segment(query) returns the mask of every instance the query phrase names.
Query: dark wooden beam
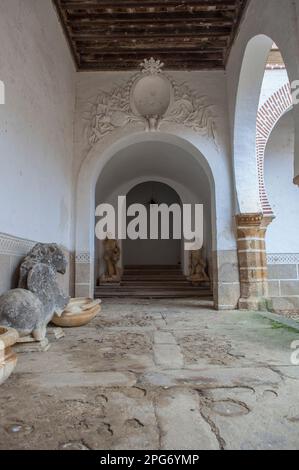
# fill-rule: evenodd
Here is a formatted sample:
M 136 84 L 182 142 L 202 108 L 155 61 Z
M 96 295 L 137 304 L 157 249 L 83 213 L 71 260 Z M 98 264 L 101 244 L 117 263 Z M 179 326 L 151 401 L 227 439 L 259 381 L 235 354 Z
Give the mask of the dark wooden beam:
M 141 10 L 153 8 L 160 10 L 168 8 L 177 10 L 186 8 L 191 9 L 201 9 L 205 10 L 210 7 L 210 0 L 128 0 L 70 0 L 61 0 L 62 8 L 69 10 L 79 10 L 83 11 L 90 10 L 94 10 L 101 11 L 114 9 L 121 10 L 128 9 Z M 213 10 L 235 10 L 235 0 L 213 0 Z
M 67 21 L 75 25 L 82 24 L 88 25 L 89 23 L 106 24 L 123 23 L 128 24 L 132 23 L 137 24 L 152 23 L 157 21 L 160 23 L 179 23 L 183 24 L 186 22 L 191 24 L 195 23 L 215 25 L 217 24 L 233 26 L 234 18 L 233 12 L 228 13 L 216 12 L 209 12 L 162 12 L 134 13 L 136 14 L 128 13 L 124 14 L 112 13 L 106 14 L 86 13 L 83 17 L 81 13 L 73 14 L 66 13 Z

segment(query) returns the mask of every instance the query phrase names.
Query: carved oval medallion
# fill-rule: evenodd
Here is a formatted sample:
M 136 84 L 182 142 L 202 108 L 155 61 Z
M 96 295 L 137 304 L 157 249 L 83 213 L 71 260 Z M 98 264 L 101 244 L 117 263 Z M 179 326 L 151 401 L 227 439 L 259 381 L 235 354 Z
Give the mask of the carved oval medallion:
M 164 116 L 170 106 L 172 95 L 172 88 L 170 82 L 166 77 L 159 75 L 148 75 L 136 81 L 132 89 L 131 103 L 133 112 L 144 117 L 160 117 Z

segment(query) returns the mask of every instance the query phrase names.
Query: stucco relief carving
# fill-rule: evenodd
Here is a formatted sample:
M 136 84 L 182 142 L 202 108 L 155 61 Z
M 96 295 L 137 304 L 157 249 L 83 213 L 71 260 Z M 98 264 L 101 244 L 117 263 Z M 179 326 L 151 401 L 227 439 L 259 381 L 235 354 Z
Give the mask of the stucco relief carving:
M 102 91 L 89 104 L 89 109 L 84 114 L 88 142 L 90 148 L 113 131 L 131 124 L 139 123 L 145 130 L 152 131 L 159 130 L 161 123 L 168 123 L 179 124 L 213 140 L 217 147 L 217 136 L 214 113 L 206 97 L 201 95 L 198 91 L 192 89 L 186 82 L 179 83 L 163 71 L 164 64 L 152 58 L 141 63 L 141 71 L 133 75 L 127 82 L 114 86 L 110 92 Z
M 196 90 L 192 90 L 187 83 L 178 83 L 172 80 L 172 84 L 174 92 L 174 97 L 173 102 L 168 112 L 164 117 L 164 121 L 182 124 L 186 127 L 190 128 L 201 135 L 205 135 L 214 140 L 216 147 L 217 145 L 217 134 L 214 114 L 212 110 L 212 106 L 207 103 L 207 98 L 203 96 Z

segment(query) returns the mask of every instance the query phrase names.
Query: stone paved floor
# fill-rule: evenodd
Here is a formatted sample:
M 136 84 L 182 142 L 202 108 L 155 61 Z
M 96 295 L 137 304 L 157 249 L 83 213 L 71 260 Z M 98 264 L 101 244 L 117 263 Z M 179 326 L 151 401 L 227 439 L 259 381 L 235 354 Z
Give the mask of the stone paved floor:
M 124 301 L 104 301 L 102 314 L 85 328 L 65 330 L 66 337 L 57 341 L 50 329 L 49 336 L 51 347 L 47 352 L 30 352 L 22 345 L 19 354 L 19 361 L 15 374 L 0 388 L 0 449 L 191 449 L 299 449 L 299 403 L 298 399 L 299 367 L 290 365 L 291 343 L 299 338 L 299 332 L 279 326 L 255 313 L 227 312 L 216 312 L 210 309 L 209 303 L 192 300 L 158 301 L 134 301 L 133 306 Z

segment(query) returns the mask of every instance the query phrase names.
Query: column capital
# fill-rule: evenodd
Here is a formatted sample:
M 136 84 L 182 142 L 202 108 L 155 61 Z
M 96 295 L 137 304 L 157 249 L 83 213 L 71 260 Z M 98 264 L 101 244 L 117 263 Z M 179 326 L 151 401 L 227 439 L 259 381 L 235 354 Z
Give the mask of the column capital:
M 275 215 L 265 215 L 262 213 L 248 213 L 246 214 L 238 214 L 235 216 L 238 229 L 239 228 L 267 228 L 270 223 L 275 219 Z
M 264 217 L 262 213 L 247 213 L 245 214 L 237 214 L 236 216 L 236 220 L 238 227 L 253 227 L 251 226 L 257 227 L 261 226 Z

